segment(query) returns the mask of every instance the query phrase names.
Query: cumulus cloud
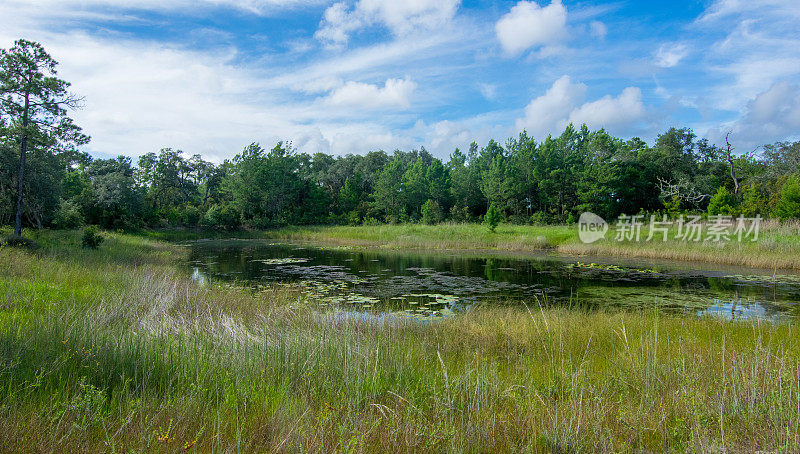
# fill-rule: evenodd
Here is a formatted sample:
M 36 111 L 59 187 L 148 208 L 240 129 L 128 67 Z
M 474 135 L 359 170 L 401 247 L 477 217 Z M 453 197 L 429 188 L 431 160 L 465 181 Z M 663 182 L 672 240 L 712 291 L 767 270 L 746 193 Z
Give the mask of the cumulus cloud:
M 384 0 L 360 0 L 351 8 L 344 2 L 337 2 L 325 10 L 319 29 L 314 35 L 317 39 L 330 46 L 338 46 L 345 45 L 353 32 L 362 28 L 375 25 L 380 25 L 386 27 L 395 35 L 404 35 L 413 30 L 429 30 L 447 23 L 453 18 L 460 4 L 460 0 L 420 0 L 406 1 Z
M 516 121 L 517 130 L 525 129 L 535 137 L 542 138 L 552 133 L 557 134 L 571 123 L 577 125 L 585 124 L 592 128 L 605 128 L 613 132 L 625 134 L 630 131 L 646 117 L 646 110 L 642 101 L 641 90 L 636 87 L 626 87 L 618 97 L 608 95 L 595 101 L 585 102 L 587 86 L 579 82 L 574 82 L 566 75 L 555 81 L 545 94 L 532 100 L 525 108 L 525 116 Z
M 545 94 L 532 100 L 525 108 L 525 117 L 517 120 L 517 129 L 521 130 L 525 129 L 535 137 L 543 137 L 565 126 L 570 113 L 576 105 L 584 100 L 587 89 L 586 85 L 572 82 L 569 76 L 565 75 L 555 81 Z
M 644 118 L 646 112 L 642 100 L 641 90 L 637 87 L 626 87 L 618 97 L 607 95 L 598 100 L 581 105 L 570 113 L 569 122 L 577 125 L 585 124 L 591 128 L 623 129 Z
M 670 68 L 674 67 L 689 54 L 689 48 L 686 44 L 680 43 L 674 43 L 670 44 L 662 44 L 656 54 L 655 59 L 655 64 L 662 68 Z
M 726 128 L 715 128 L 709 131 L 708 136 L 716 142 L 722 142 L 727 131 L 733 132 L 732 136 L 740 150 L 747 151 L 761 145 L 786 138 L 800 139 L 800 85 L 792 84 L 786 81 L 782 81 L 774 84 L 767 90 L 759 94 L 748 102 L 744 115 Z
M 523 1 L 519 2 L 505 15 L 499 19 L 495 26 L 496 35 L 505 52 L 510 55 L 517 55 L 529 49 L 534 48 L 553 46 L 557 45 L 565 40 L 567 36 L 566 24 L 567 12 L 560 0 L 553 0 L 549 6 L 541 7 L 534 1 Z
M 406 77 L 405 79 L 388 79 L 383 86 L 351 81 L 333 90 L 325 100 L 329 105 L 372 109 L 387 108 L 404 108 L 409 107 L 410 101 L 417 84 Z

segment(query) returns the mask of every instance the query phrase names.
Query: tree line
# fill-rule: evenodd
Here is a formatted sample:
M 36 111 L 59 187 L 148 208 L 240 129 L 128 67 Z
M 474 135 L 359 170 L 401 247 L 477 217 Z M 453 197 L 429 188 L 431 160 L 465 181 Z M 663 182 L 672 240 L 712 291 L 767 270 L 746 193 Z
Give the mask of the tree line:
M 573 222 L 581 212 L 591 211 L 611 220 L 621 214 L 701 212 L 712 214 L 800 218 L 800 142 L 782 142 L 764 146 L 757 152 L 737 154 L 730 144 L 721 149 L 698 137 L 689 128 L 670 128 L 650 144 L 638 138 L 624 140 L 601 130 L 569 126 L 559 135 L 537 140 L 523 132 L 502 144 L 491 139 L 484 147 L 472 142 L 468 150 L 454 150 L 447 160 L 438 159 L 423 148 L 411 151 L 375 151 L 362 155 L 335 156 L 297 152 L 290 143 L 280 142 L 269 150 L 255 142 L 225 162 L 216 164 L 170 147 L 143 155 L 136 160 L 123 156 L 111 159 L 96 159 L 79 149 L 89 140 L 66 114 L 80 102 L 68 92 L 69 85 L 56 77 L 54 60 L 36 43 L 19 40 L 12 49 L 0 52 L 0 223 L 44 227 L 72 228 L 86 223 L 114 229 L 159 227 L 262 228 L 291 224 L 357 224 L 419 222 L 431 223 L 479 221 L 488 212 L 514 223 L 549 224 Z

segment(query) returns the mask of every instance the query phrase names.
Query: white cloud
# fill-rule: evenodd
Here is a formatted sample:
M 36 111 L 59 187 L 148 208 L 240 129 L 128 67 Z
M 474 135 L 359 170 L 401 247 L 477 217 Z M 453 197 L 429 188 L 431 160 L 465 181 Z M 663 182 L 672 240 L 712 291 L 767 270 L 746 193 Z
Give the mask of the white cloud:
M 686 44 L 680 43 L 674 43 L 670 44 L 662 44 L 656 54 L 655 59 L 655 64 L 662 68 L 670 68 L 674 67 L 689 54 L 689 48 Z
M 585 98 L 587 87 L 581 83 L 573 83 L 569 76 L 565 75 L 555 81 L 545 94 L 532 100 L 525 108 L 525 117 L 517 120 L 517 130 L 525 129 L 535 137 L 542 138 L 565 127 L 570 114 L 577 104 L 581 103 Z
M 725 135 L 728 131 L 732 132 L 732 138 L 740 151 L 749 151 L 757 146 L 787 138 L 800 139 L 800 86 L 783 81 L 775 84 L 749 101 L 743 116 L 726 127 L 711 129 L 707 135 L 711 139 L 718 143 L 722 143 Z
M 570 123 L 577 126 L 583 124 L 595 129 L 605 128 L 613 133 L 626 134 L 635 129 L 638 123 L 645 119 L 646 110 L 642 101 L 641 90 L 636 87 L 626 87 L 618 97 L 608 95 L 595 101 L 584 103 L 588 87 L 582 83 L 573 83 L 568 76 L 561 76 L 545 94 L 532 100 L 525 108 L 525 116 L 517 120 L 517 130 L 525 129 L 535 137 L 541 139 L 550 134 L 558 134 Z
M 586 103 L 571 112 L 569 118 L 569 122 L 578 125 L 585 124 L 591 128 L 604 128 L 614 130 L 624 129 L 643 119 L 646 113 L 642 100 L 641 90 L 637 87 L 626 87 L 618 97 L 607 95 L 596 101 Z
M 698 19 L 698 22 L 714 22 L 725 19 L 731 16 L 746 13 L 757 12 L 761 13 L 787 15 L 797 17 L 800 13 L 800 3 L 792 0 L 715 0 Z
M 352 107 L 367 109 L 392 108 L 406 108 L 410 106 L 410 101 L 417 84 L 406 77 L 405 79 L 387 79 L 383 87 L 375 85 L 351 81 L 333 90 L 325 100 L 329 105 Z
M 797 25 L 800 21 L 800 2 L 789 0 L 717 0 L 696 20 L 695 27 L 701 31 L 714 30 L 725 31 L 704 53 L 706 57 L 704 65 L 714 75 L 722 80 L 709 92 L 709 98 L 714 100 L 714 107 L 718 109 L 737 111 L 744 114 L 748 102 L 780 81 L 797 80 L 800 76 L 800 36 Z
M 478 86 L 478 87 L 481 94 L 484 98 L 490 101 L 496 99 L 497 95 L 497 87 L 495 84 L 481 83 Z
M 321 3 L 321 0 L 167 0 L 32 0 L 6 0 L 6 6 L 13 8 L 24 8 L 30 10 L 36 10 L 41 14 L 52 14 L 65 11 L 87 10 L 99 7 L 120 10 L 135 10 L 172 11 L 184 9 L 189 10 L 200 7 L 216 7 L 236 9 L 257 14 L 262 14 L 281 9 Z
M 608 30 L 607 26 L 603 22 L 597 21 L 592 21 L 589 25 L 591 35 L 596 38 L 602 40 L 606 37 Z
M 567 35 L 566 26 L 567 12 L 560 0 L 553 0 L 549 6 L 541 7 L 534 1 L 526 1 L 522 0 L 511 8 L 510 12 L 499 19 L 495 26 L 496 35 L 506 53 L 510 55 L 517 55 L 528 49 L 541 47 L 556 46 L 566 39 Z
M 383 25 L 396 35 L 405 35 L 412 31 L 429 30 L 447 24 L 454 16 L 460 4 L 460 0 L 408 0 L 404 1 L 388 0 L 360 0 L 351 8 L 344 2 L 338 2 L 326 9 L 318 31 L 314 34 L 317 39 L 330 46 L 340 46 L 347 43 L 351 34 L 357 30 L 374 25 Z

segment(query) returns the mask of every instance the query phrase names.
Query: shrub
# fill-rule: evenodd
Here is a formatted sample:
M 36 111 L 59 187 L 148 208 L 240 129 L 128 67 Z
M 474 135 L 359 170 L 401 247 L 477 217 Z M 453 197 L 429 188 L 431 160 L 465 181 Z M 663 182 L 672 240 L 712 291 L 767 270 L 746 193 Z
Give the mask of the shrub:
M 494 204 L 490 204 L 487 212 L 484 217 L 484 223 L 490 231 L 490 232 L 494 232 L 499 223 L 501 219 L 501 214 L 497 209 Z
M 380 221 L 373 217 L 368 216 L 364 218 L 362 225 L 369 226 L 377 226 L 382 225 Z
M 60 229 L 73 229 L 79 227 L 83 222 L 83 216 L 79 206 L 71 200 L 63 200 L 60 204 L 58 209 L 55 214 L 53 221 L 54 226 Z
M 470 220 L 471 216 L 469 208 L 470 207 L 464 206 L 459 203 L 459 204 L 452 206 L 450 212 L 450 216 L 453 221 L 458 222 L 465 222 Z
M 441 207 L 438 202 L 431 199 L 429 199 L 421 206 L 422 221 L 426 224 L 433 225 L 441 222 L 444 216 Z
M 355 226 L 361 224 L 361 217 L 360 213 L 356 210 L 351 210 L 347 215 L 347 221 L 348 225 Z
M 800 218 L 800 178 L 796 175 L 790 175 L 780 190 L 780 198 L 775 211 L 776 216 L 784 220 L 789 219 L 795 219 Z
M 188 227 L 192 227 L 197 226 L 201 218 L 202 214 L 198 208 L 192 205 L 187 205 L 182 208 L 183 216 L 183 221 L 184 225 Z
M 82 245 L 84 248 L 97 249 L 103 241 L 104 239 L 103 235 L 99 231 L 98 227 L 94 225 L 91 225 L 84 228 L 82 240 Z
M 724 187 L 720 187 L 715 195 L 711 199 L 707 208 L 708 214 L 711 215 L 733 215 L 737 214 L 737 202 L 735 196 Z
M 745 187 L 743 191 L 743 199 L 740 208 L 741 214 L 747 217 L 754 217 L 757 215 L 764 215 L 768 212 L 769 202 L 768 198 L 761 187 L 755 183 L 753 183 Z
M 21 236 L 11 235 L 6 238 L 5 243 L 6 245 L 14 247 L 18 247 L 32 249 L 38 249 L 38 244 L 34 241 L 30 239 Z
M 236 208 L 229 204 L 215 204 L 207 211 L 203 219 L 203 224 L 210 227 L 221 228 L 228 230 L 233 230 L 241 226 L 241 221 L 240 214 Z
M 677 219 L 682 213 L 680 208 L 681 204 L 680 198 L 674 195 L 671 199 L 662 201 L 662 203 L 668 215 L 671 219 Z

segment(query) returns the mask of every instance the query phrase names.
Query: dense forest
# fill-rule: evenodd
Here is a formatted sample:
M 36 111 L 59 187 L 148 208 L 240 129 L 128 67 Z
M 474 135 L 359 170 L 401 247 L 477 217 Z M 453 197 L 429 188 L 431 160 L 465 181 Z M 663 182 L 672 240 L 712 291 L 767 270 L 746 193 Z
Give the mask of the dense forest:
M 231 159 L 216 165 L 198 156 L 167 148 L 140 156 L 135 163 L 131 158 L 95 159 L 80 149 L 90 140 L 66 113 L 81 103 L 68 89 L 68 83 L 56 77 L 56 63 L 39 44 L 19 39 L 11 50 L 0 50 L 0 225 L 67 228 L 88 224 L 114 229 L 157 227 L 264 228 L 289 224 L 436 223 L 444 221 L 464 222 L 480 220 L 489 209 L 509 222 L 543 224 L 572 223 L 582 211 L 591 211 L 611 220 L 621 214 L 700 212 L 711 214 L 776 216 L 783 219 L 800 218 L 800 142 L 768 144 L 751 153 L 737 153 L 728 141 L 723 149 L 697 137 L 690 129 L 672 128 L 657 137 L 652 146 L 637 137 L 626 141 L 605 132 L 570 126 L 558 136 L 537 140 L 524 132 L 502 144 L 492 140 L 482 147 L 473 142 L 467 151 L 455 149 L 445 163 L 424 149 L 339 156 L 300 153 L 283 141 L 267 151 L 255 142 Z
M 388 154 L 382 151 L 339 157 L 294 152 L 290 144 L 279 143 L 268 151 L 255 143 L 218 165 L 170 148 L 143 155 L 135 163 L 131 158 L 93 159 L 86 153 L 33 147 L 28 153 L 23 222 L 30 226 L 68 228 L 94 223 L 105 228 L 179 227 L 262 228 L 290 224 L 342 224 L 463 221 L 478 221 L 493 204 L 509 222 L 542 224 L 571 222 L 584 210 L 609 218 L 625 214 L 686 211 L 800 218 L 800 142 L 767 145 L 759 155 L 734 156 L 695 137 L 690 129 L 669 129 L 651 147 L 640 139 L 622 140 L 600 131 L 569 127 L 559 136 L 537 141 L 523 133 L 502 145 L 492 140 L 481 148 L 474 142 L 466 152 L 456 149 L 445 163 L 424 149 Z M 13 140 L 0 142 L 0 223 L 10 224 L 14 215 L 19 154 Z

